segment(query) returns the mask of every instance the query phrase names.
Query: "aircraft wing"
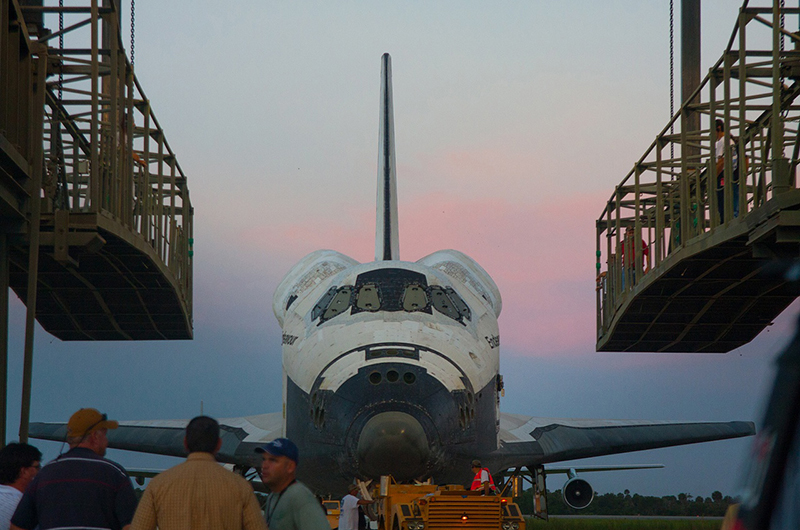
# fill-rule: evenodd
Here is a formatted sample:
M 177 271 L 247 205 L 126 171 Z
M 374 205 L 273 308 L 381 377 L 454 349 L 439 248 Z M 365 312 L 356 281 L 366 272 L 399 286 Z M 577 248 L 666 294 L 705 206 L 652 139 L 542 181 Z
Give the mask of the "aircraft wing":
M 568 419 L 531 417 L 501 413 L 500 428 L 500 447 L 485 458 L 494 470 L 532 466 L 548 463 L 702 442 L 747 436 L 755 434 L 754 422 L 702 422 Z
M 150 421 L 119 421 L 119 428 L 108 431 L 109 447 L 119 449 L 181 457 L 186 455 L 183 445 L 185 428 L 190 420 L 152 420 Z M 282 435 L 283 421 L 281 412 L 245 417 L 220 419 L 222 447 L 216 458 L 223 463 L 252 465 L 255 457 L 254 451 L 256 447 Z M 65 423 L 31 423 L 29 433 L 32 438 L 60 441 L 65 441 L 67 429 Z

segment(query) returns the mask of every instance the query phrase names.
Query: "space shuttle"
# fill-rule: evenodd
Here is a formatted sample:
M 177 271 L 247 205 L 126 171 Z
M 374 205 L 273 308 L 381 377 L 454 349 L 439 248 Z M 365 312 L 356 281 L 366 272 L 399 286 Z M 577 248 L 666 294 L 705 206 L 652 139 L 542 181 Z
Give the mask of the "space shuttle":
M 301 451 L 297 477 L 319 493 L 342 493 L 353 479 L 376 479 L 389 474 L 399 481 L 432 480 L 436 483 L 465 483 L 471 479 L 469 462 L 477 458 L 495 475 L 511 469 L 543 470 L 544 464 L 590 457 L 753 435 L 753 422 L 681 422 L 539 418 L 501 413 L 500 336 L 498 320 L 503 304 L 497 285 L 481 265 L 457 250 L 441 250 L 413 262 L 400 260 L 397 189 L 390 55 L 382 55 L 376 221 L 375 260 L 364 264 L 334 250 L 319 250 L 308 255 L 290 270 L 274 293 L 273 310 L 282 331 L 283 379 L 283 411 L 247 417 L 220 419 L 223 443 L 217 459 L 244 473 L 257 466 L 253 449 L 281 435 L 293 439 Z M 108 433 L 109 447 L 184 457 L 183 430 L 188 420 L 121 421 L 119 428 Z M 66 437 L 66 424 L 32 423 L 31 437 L 61 441 Z M 590 489 L 586 481 L 573 483 Z

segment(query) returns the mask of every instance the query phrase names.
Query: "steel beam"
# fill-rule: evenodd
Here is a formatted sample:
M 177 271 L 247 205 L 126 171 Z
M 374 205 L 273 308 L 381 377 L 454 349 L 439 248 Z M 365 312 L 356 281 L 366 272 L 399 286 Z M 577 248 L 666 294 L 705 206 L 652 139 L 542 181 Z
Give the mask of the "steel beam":
M 701 0 L 682 0 L 681 5 L 681 80 L 682 84 L 681 101 L 685 102 L 699 86 L 701 81 L 701 67 L 700 63 L 701 53 Z M 700 113 L 690 109 L 686 114 L 686 132 L 689 136 L 700 130 Z M 687 158 L 690 162 L 699 155 L 699 150 L 695 147 L 684 144 L 681 149 L 687 151 Z M 689 104 L 695 104 L 701 102 L 698 94 Z
M 29 251 L 26 314 L 25 343 L 23 371 L 21 413 L 19 435 L 20 442 L 27 443 L 30 414 L 36 303 L 38 279 L 39 243 L 41 204 L 40 194 L 42 187 L 44 153 L 41 140 L 43 132 L 46 83 L 47 47 L 39 43 L 35 49 L 37 55 L 36 64 L 36 79 L 33 91 L 33 99 L 36 104 L 32 106 L 30 118 L 33 155 L 33 176 L 31 184 L 31 192 L 29 228 Z
M 7 392 L 8 341 L 9 307 L 9 247 L 7 234 L 0 232 L 0 447 L 4 447 L 6 438 Z

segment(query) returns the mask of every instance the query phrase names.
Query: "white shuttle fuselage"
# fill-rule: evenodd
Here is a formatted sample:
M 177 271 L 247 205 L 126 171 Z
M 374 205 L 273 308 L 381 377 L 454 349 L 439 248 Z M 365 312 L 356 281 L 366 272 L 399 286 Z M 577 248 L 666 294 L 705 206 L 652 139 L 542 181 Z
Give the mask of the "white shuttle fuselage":
M 401 480 L 433 478 L 445 481 L 454 461 L 465 461 L 498 448 L 499 419 L 499 340 L 497 319 L 502 305 L 496 285 L 480 266 L 461 252 L 445 249 L 413 263 L 393 260 L 362 264 L 334 251 L 318 251 L 306 257 L 289 273 L 276 291 L 273 309 L 283 330 L 285 433 L 299 444 L 309 468 L 339 470 L 343 481 L 389 474 Z

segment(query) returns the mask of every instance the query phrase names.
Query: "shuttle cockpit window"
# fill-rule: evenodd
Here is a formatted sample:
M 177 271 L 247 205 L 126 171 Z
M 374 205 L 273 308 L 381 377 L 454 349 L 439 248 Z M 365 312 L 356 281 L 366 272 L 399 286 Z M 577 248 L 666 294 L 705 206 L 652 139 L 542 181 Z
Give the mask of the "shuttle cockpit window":
M 357 292 L 356 305 L 359 310 L 375 312 L 381 309 L 380 292 L 378 285 L 371 283 L 361 285 Z
M 471 312 L 468 306 L 452 287 L 431 286 L 430 291 L 433 307 L 442 313 L 460 322 L 471 319 Z
M 467 320 L 471 320 L 471 312 L 469 308 L 462 298 L 458 295 L 452 287 L 446 287 L 445 291 L 448 295 L 455 306 L 459 316 Z
M 311 314 L 312 321 L 319 319 L 318 325 L 349 311 L 351 315 L 361 312 L 393 311 L 422 312 L 432 314 L 433 310 L 461 323 L 471 319 L 471 310 L 452 287 L 428 285 L 426 275 L 404 269 L 379 269 L 361 274 L 356 278 L 355 286 L 351 285 L 331 287 L 320 299 L 314 307 Z
M 458 321 L 459 315 L 458 311 L 443 287 L 435 286 L 431 286 L 431 297 L 433 305 L 438 311 Z
M 360 311 L 374 311 L 379 309 L 383 311 L 402 311 L 407 288 L 411 285 L 416 285 L 427 289 L 427 280 L 424 274 L 404 269 L 385 268 L 361 273 L 356 279 L 357 304 L 353 309 L 354 314 Z M 380 298 L 376 301 L 379 308 L 367 307 L 361 300 L 362 290 L 368 298 L 367 301 L 372 302 L 372 295 L 375 291 Z M 370 291 L 364 289 L 372 286 L 376 288 Z M 419 309 L 424 311 L 427 304 Z
M 352 302 L 352 286 L 344 286 L 340 287 L 331 287 L 320 299 L 314 307 L 311 316 L 312 321 L 320 318 L 320 324 L 345 312 L 350 306 Z
M 345 286 L 338 289 L 330 302 L 323 315 L 323 319 L 327 320 L 336 316 L 346 311 L 351 302 L 352 288 L 349 286 Z
M 421 310 L 428 306 L 428 297 L 425 289 L 422 285 L 414 283 L 407 286 L 403 294 L 402 305 L 403 303 L 403 310 L 410 312 Z
M 338 289 L 337 287 L 331 287 L 320 299 L 314 307 L 312 311 L 311 319 L 315 320 L 323 315 L 328 306 L 335 295 Z

